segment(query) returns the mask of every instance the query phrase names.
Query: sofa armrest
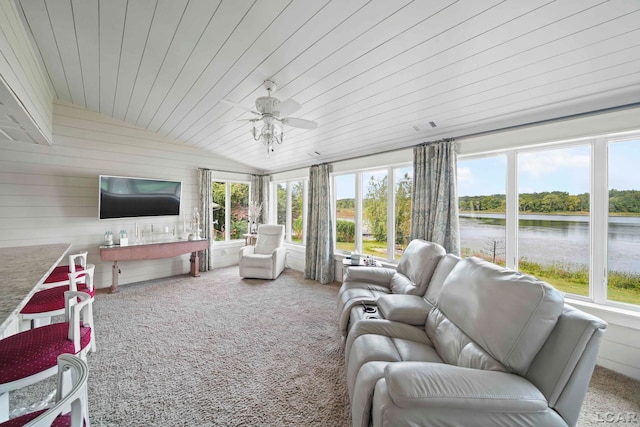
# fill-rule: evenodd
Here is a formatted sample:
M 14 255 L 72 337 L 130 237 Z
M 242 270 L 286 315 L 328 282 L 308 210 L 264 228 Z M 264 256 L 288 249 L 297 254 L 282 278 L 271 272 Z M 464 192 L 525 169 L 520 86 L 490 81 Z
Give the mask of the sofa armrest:
M 249 246 L 244 246 L 240 248 L 239 254 L 239 258 L 241 258 L 246 255 L 249 255 L 254 254 L 255 248 L 254 246 L 248 245 Z
M 278 260 L 282 259 L 283 260 L 285 259 L 287 254 L 287 250 L 285 247 L 281 246 L 273 250 L 272 255 L 272 256 L 274 260 L 278 259 Z
M 416 295 L 392 294 L 380 297 L 377 301 L 378 310 L 385 319 L 409 324 L 417 326 L 424 326 L 426 322 L 429 313 L 432 307 L 424 298 Z
M 381 285 L 389 287 L 392 278 L 396 272 L 395 269 L 379 267 L 362 267 L 358 266 L 348 268 L 343 282 L 352 281 L 362 282 Z
M 524 378 L 510 373 L 465 368 L 452 365 L 423 362 L 401 362 L 388 364 L 385 368 L 385 380 L 390 398 L 400 408 L 434 408 L 461 409 L 475 411 L 484 411 L 530 413 L 542 412 L 548 410 L 548 403 L 544 396 L 534 385 Z

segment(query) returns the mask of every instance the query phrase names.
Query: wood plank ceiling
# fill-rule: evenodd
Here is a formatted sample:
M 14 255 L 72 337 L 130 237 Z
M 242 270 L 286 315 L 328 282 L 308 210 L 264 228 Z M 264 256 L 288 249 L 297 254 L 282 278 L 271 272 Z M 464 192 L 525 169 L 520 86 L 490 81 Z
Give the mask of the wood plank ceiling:
M 464 135 L 640 102 L 640 0 L 529 0 L 525 1 L 471 0 L 313 0 L 17 0 L 58 99 L 119 119 L 270 173 L 399 148 L 442 137 Z M 220 101 L 225 99 L 253 109 L 255 98 L 266 95 L 263 80 L 273 79 L 279 87 L 273 95 L 281 100 L 292 98 L 303 105 L 293 116 L 318 122 L 318 128 L 309 130 L 286 127 L 284 141 L 267 160 L 266 148 L 251 138 L 249 123 L 235 120 L 253 118 L 252 113 Z

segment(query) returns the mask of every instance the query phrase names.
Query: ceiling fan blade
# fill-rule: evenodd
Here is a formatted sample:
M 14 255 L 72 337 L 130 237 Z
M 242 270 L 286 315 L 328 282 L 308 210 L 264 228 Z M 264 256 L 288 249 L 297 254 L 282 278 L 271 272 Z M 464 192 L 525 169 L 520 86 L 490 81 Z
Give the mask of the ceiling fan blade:
M 293 127 L 305 129 L 315 129 L 318 125 L 316 122 L 308 120 L 297 118 L 289 117 L 285 117 L 281 119 L 283 124 Z
M 279 108 L 281 116 L 286 116 L 290 114 L 294 113 L 300 109 L 301 109 L 301 105 L 296 101 L 292 99 L 288 99 L 279 103 Z
M 253 122 L 258 121 L 261 119 L 259 118 L 253 118 L 251 119 L 239 119 L 227 121 L 223 122 L 223 124 L 228 124 L 240 122 Z
M 221 99 L 221 102 L 225 103 L 244 110 L 252 113 L 258 115 L 262 114 L 260 113 L 242 105 L 225 99 Z

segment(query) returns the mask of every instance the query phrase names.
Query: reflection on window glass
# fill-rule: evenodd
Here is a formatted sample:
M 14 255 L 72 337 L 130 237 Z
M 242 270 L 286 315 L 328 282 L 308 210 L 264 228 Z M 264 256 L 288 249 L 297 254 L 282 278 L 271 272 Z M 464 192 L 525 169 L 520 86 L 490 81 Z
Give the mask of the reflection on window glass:
M 504 155 L 458 161 L 457 168 L 459 203 L 459 223 L 462 257 L 476 256 L 501 265 L 505 266 L 506 220 L 506 205 L 505 201 L 506 187 L 506 159 Z
M 286 183 L 279 183 L 276 188 L 277 190 L 277 224 L 286 225 L 286 214 L 287 198 Z
M 518 242 L 518 266 L 520 270 L 546 281 L 564 292 L 585 296 L 589 295 L 590 232 L 589 204 L 590 194 L 590 146 L 575 147 L 518 154 L 519 215 Z
M 406 248 L 410 240 L 411 214 L 411 202 L 413 178 L 413 167 L 394 168 L 395 198 L 395 236 L 394 259 L 398 260 Z
M 363 253 L 377 257 L 381 257 L 386 259 L 387 249 L 387 196 L 388 192 L 387 187 L 387 170 L 379 171 L 367 171 L 362 174 L 363 202 L 363 218 L 362 237 Z
M 638 176 L 638 165 L 640 165 L 640 139 L 620 142 L 610 143 L 608 149 L 608 183 L 609 195 L 607 281 L 607 299 L 614 301 L 633 304 L 640 304 L 640 180 Z
M 230 220 L 231 224 L 230 235 L 230 240 L 242 239 L 244 234 L 248 232 L 248 216 L 249 194 L 249 185 L 242 183 L 230 183 L 231 193 L 230 201 L 231 205 L 231 216 Z
M 299 181 L 289 183 L 291 190 L 291 241 L 295 243 L 302 243 L 303 235 L 303 183 Z
M 355 211 L 355 193 L 356 189 L 355 180 L 355 174 L 349 174 L 347 175 L 340 175 L 335 177 L 336 211 L 336 250 L 341 251 L 351 252 L 355 251 L 355 222 L 356 218 Z
M 214 182 L 212 184 L 212 189 L 213 207 L 212 205 L 214 228 L 213 232 L 215 241 L 225 241 L 225 214 L 226 192 L 226 183 L 222 182 Z

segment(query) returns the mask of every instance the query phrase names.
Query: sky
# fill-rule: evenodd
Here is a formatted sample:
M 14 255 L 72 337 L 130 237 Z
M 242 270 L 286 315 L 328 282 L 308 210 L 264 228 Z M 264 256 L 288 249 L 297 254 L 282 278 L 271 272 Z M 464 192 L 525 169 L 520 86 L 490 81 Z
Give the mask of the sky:
M 551 149 L 519 154 L 518 159 L 519 174 L 518 179 L 519 193 L 525 193 L 551 191 L 565 191 L 571 194 L 589 193 L 590 146 L 581 146 L 560 149 Z M 459 196 L 505 194 L 506 170 L 506 158 L 503 154 L 490 157 L 467 160 L 462 159 L 458 163 L 458 192 Z M 609 187 L 621 190 L 640 189 L 640 173 L 636 173 L 640 166 L 640 140 L 609 144 L 609 164 L 614 166 L 609 168 Z

